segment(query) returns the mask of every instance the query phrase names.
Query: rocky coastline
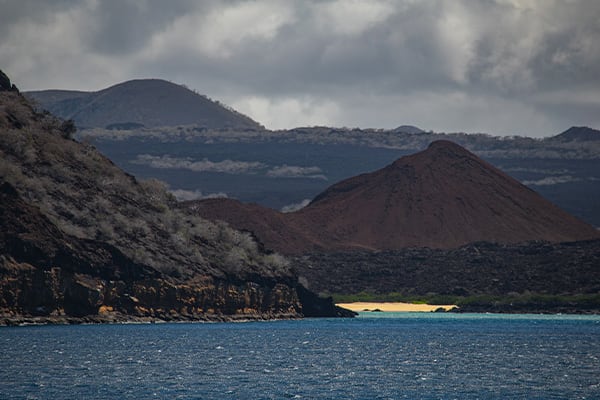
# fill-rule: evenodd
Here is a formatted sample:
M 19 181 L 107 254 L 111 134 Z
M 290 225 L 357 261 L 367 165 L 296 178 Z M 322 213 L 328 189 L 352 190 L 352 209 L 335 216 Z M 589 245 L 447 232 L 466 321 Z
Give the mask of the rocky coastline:
M 19 92 L 6 76 L 0 72 L 0 324 L 190 321 L 221 321 L 350 316 L 355 314 L 335 307 L 330 298 L 321 298 L 301 285 L 284 257 L 267 251 L 248 234 L 233 229 L 223 223 L 214 223 L 183 212 L 161 182 L 153 180 L 141 181 L 125 173 L 92 146 L 73 140 L 74 126 L 72 121 L 63 121 L 46 112 L 38 112 Z

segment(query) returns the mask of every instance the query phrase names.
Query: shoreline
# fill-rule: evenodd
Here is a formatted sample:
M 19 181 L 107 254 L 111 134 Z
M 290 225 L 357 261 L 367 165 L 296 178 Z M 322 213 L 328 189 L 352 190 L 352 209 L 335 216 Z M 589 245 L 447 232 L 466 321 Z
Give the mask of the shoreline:
M 459 307 L 455 305 L 441 305 L 419 304 L 399 302 L 355 302 L 351 303 L 337 303 L 336 306 L 351 310 L 357 312 L 443 312 L 448 312 Z
M 151 324 L 174 323 L 192 323 L 247 322 L 264 321 L 287 320 L 295 320 L 302 319 L 301 315 L 288 313 L 242 314 L 208 314 L 189 316 L 191 315 L 175 315 L 150 317 L 148 316 L 137 316 L 118 313 L 112 313 L 108 315 L 91 315 L 80 317 L 62 315 L 58 316 L 0 315 L 0 327 L 29 326 L 60 325 L 85 325 L 108 324 Z

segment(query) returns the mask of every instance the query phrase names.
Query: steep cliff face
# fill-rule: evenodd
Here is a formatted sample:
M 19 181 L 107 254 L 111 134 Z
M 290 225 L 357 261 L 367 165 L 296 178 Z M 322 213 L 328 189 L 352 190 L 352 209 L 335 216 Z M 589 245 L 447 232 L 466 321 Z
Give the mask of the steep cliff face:
M 333 316 L 342 314 L 329 300 L 320 299 L 300 286 L 286 259 L 277 254 L 265 253 L 249 234 L 233 230 L 223 223 L 212 223 L 178 209 L 174 200 L 157 181 L 140 182 L 120 170 L 91 146 L 70 140 L 74 126 L 51 115 L 36 113 L 19 91 L 0 90 L 0 320 L 7 323 L 35 317 L 48 321 L 84 320 L 101 321 L 160 318 L 184 320 L 293 317 L 311 316 L 311 309 L 326 309 L 326 315 Z
M 47 269 L 37 268 L 25 263 L 18 263 L 11 259 L 4 259 L 0 264 L 0 324 L 20 323 L 26 321 L 50 322 L 85 321 L 95 322 L 171 320 L 182 321 L 287 318 L 298 318 L 307 315 L 299 298 L 297 287 L 280 282 L 234 282 L 215 279 L 209 276 L 199 278 L 196 282 L 179 284 L 160 278 L 130 281 L 125 279 L 109 280 L 85 274 L 74 273 L 60 267 Z
M 88 321 L 115 321 L 132 319 L 191 320 L 247 318 L 297 318 L 310 313 L 314 303 L 328 303 L 302 291 L 304 304 L 299 295 L 300 287 L 292 275 L 287 279 L 275 279 L 255 276 L 248 280 L 214 278 L 209 275 L 198 275 L 187 281 L 177 280 L 151 268 L 134 262 L 115 247 L 99 241 L 82 239 L 64 234 L 37 208 L 22 200 L 14 187 L 6 182 L 0 185 L 0 220 L 3 228 L 0 233 L 0 322 L 21 321 L 28 316 L 58 322 L 84 317 Z M 336 314 L 335 308 L 329 307 L 329 315 Z

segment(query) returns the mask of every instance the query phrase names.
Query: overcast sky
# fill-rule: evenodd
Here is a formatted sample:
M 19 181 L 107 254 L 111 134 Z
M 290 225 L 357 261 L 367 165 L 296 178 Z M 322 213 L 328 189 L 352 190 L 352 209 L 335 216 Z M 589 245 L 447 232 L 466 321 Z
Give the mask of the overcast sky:
M 388 128 L 410 123 L 426 130 L 449 132 L 485 132 L 497 135 L 551 136 L 577 124 L 600 128 L 600 0 L 499 0 L 297 1 L 89 0 L 0 0 L 0 66 L 22 90 L 55 89 L 97 90 L 133 78 L 161 78 L 179 83 L 233 107 L 272 129 L 316 125 Z

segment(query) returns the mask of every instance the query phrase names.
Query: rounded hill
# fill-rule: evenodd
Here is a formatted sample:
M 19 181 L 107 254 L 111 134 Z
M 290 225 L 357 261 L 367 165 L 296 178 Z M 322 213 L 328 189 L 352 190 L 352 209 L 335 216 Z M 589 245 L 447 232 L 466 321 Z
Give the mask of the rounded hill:
M 73 119 L 78 127 L 100 127 L 139 126 L 152 127 L 186 125 L 197 125 L 202 127 L 218 129 L 226 128 L 245 129 L 261 129 L 260 124 L 234 110 L 182 86 L 161 79 L 139 79 L 124 82 L 96 92 L 49 90 L 28 92 L 27 96 L 37 101 L 41 107 L 65 119 Z
M 193 208 L 204 218 L 225 220 L 235 227 L 252 231 L 270 248 L 286 253 L 295 254 L 317 251 L 374 250 L 393 250 L 412 247 L 425 247 L 443 249 L 454 248 L 473 242 L 517 243 L 538 240 L 553 242 L 566 242 L 598 238 L 600 234 L 596 229 L 559 208 L 535 192 L 455 143 L 443 140 L 434 142 L 424 151 L 402 158 L 379 170 L 350 178 L 333 185 L 320 194 L 305 208 L 293 213 L 261 212 L 232 201 L 226 203 L 218 200 L 195 202 Z

